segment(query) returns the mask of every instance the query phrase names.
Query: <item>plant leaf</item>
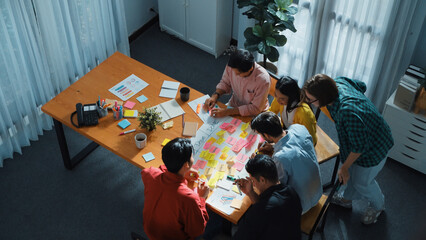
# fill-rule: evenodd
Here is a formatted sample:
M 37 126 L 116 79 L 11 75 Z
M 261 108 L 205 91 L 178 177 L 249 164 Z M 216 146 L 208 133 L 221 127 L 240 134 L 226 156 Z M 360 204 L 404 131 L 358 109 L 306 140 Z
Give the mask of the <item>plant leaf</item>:
M 274 0 L 280 10 L 285 10 L 291 5 L 292 1 L 293 0 Z
M 262 27 L 259 25 L 255 25 L 252 30 L 254 35 L 258 37 L 262 37 L 263 36 Z
M 287 21 L 283 23 L 286 27 L 288 29 L 292 31 L 292 32 L 296 32 L 297 31 L 294 25 L 293 21 Z
M 276 46 L 276 39 L 272 37 L 266 37 L 266 42 L 267 46 Z
M 286 13 L 279 11 L 277 11 L 276 15 L 279 19 L 283 21 L 287 21 L 288 19 L 288 17 Z
M 283 35 L 275 35 L 274 37 L 276 41 L 276 46 L 284 46 L 286 44 L 287 40 L 287 38 Z
M 291 6 L 285 10 L 289 11 L 287 13 L 288 15 L 292 15 L 296 14 L 298 10 L 297 7 L 293 6 Z
M 267 55 L 270 51 L 271 47 L 267 46 L 264 41 L 263 41 L 259 43 L 258 46 L 258 51 L 262 54 L 263 54 Z
M 238 8 L 242 8 L 248 6 L 250 6 L 252 4 L 250 0 L 237 0 Z
M 268 36 L 272 35 L 273 29 L 273 27 L 271 23 L 267 22 L 265 22 L 262 27 L 262 35 L 265 39 Z
M 269 60 L 269 61 L 274 62 L 278 61 L 279 55 L 279 54 L 278 50 L 274 47 L 270 47 L 270 52 L 267 54 L 266 55 Z

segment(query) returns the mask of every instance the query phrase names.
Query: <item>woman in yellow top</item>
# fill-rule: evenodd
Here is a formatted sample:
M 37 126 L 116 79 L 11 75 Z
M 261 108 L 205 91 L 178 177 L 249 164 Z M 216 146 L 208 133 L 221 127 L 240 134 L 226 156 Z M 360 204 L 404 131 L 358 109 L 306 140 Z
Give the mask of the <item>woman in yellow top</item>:
M 290 125 L 295 123 L 299 124 L 304 125 L 312 136 L 314 145 L 316 145 L 317 141 L 316 130 L 316 120 L 314 115 L 311 109 L 307 103 L 301 101 L 301 91 L 296 81 L 290 77 L 286 76 L 288 77 L 283 77 L 277 81 L 275 88 L 275 97 L 269 109 L 269 111 L 273 112 L 278 115 L 281 119 L 284 129 L 287 129 Z

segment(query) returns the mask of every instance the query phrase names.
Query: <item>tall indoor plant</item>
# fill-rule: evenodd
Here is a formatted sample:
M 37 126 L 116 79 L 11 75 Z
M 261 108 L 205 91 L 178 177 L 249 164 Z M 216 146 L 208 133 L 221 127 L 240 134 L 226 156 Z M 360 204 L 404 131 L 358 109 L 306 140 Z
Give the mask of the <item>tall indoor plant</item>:
M 280 47 L 285 45 L 288 39 L 281 33 L 285 30 L 288 29 L 293 32 L 297 32 L 294 23 L 294 17 L 293 15 L 297 13 L 297 9 L 295 6 L 291 6 L 293 0 L 237 0 L 238 8 L 251 7 L 246 11 L 242 13 L 250 19 L 255 19 L 255 24 L 253 27 L 249 27 L 243 32 L 246 39 L 244 46 L 248 51 L 252 52 L 256 51 L 263 55 L 263 66 L 266 66 L 266 61 L 267 59 L 272 62 L 278 61 L 279 53 L 276 47 Z

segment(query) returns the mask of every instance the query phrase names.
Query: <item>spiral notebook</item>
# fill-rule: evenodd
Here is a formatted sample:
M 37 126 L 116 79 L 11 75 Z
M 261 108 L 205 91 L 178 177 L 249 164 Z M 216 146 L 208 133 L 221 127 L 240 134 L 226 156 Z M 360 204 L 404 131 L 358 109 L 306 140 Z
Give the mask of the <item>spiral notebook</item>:
M 162 119 L 161 122 L 163 122 L 173 118 L 181 115 L 186 112 L 182 109 L 175 99 L 168 101 L 157 105 L 151 108 L 157 108 L 156 111 L 159 112 Z

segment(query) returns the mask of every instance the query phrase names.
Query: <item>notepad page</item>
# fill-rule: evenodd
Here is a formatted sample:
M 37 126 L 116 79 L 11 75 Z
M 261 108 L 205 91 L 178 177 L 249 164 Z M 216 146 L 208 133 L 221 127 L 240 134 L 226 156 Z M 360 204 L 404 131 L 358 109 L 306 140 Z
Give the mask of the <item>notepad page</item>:
M 169 117 L 169 119 L 176 117 L 185 113 L 185 112 L 177 102 L 175 99 L 160 104 L 165 111 Z

